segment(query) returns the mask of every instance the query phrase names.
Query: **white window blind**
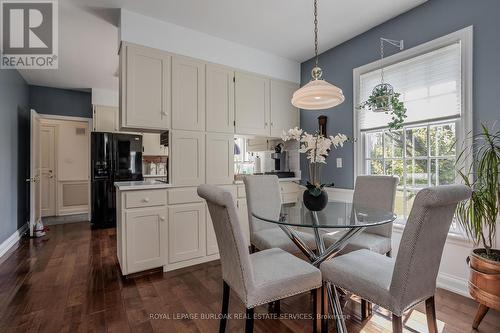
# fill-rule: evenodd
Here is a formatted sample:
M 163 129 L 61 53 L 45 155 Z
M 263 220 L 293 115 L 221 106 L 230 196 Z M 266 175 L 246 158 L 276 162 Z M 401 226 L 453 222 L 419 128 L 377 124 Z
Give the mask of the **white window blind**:
M 406 124 L 442 119 L 460 118 L 461 110 L 461 50 L 460 43 L 458 42 L 447 46 L 389 66 L 384 68 L 384 81 L 392 85 L 397 93 L 401 94 L 400 98 L 404 103 L 407 109 Z M 377 113 L 366 110 L 359 110 L 359 124 L 361 130 L 367 130 L 386 127 L 392 116 L 384 113 Z M 374 88 L 381 80 L 381 69 L 360 75 L 360 102 L 366 101 Z

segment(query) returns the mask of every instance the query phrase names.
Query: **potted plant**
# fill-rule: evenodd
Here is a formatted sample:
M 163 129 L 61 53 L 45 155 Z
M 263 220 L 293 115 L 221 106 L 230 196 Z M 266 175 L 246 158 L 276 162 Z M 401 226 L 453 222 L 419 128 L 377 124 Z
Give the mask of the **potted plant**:
M 472 150 L 464 149 L 456 160 L 460 165 L 473 151 L 471 166 L 458 168 L 458 172 L 464 183 L 472 189 L 472 195 L 469 200 L 459 203 L 456 214 L 458 220 L 468 236 L 476 245 L 481 244 L 481 248 L 475 248 L 467 259 L 470 269 L 469 284 L 469 291 L 472 297 L 480 303 L 476 316 L 473 323 L 473 328 L 477 328 L 490 307 L 500 311 L 500 249 L 493 249 L 493 242 L 498 224 L 500 193 L 499 179 L 500 157 L 500 131 L 493 133 L 484 125 L 482 125 L 482 133 L 472 136 Z
M 362 102 L 359 108 L 369 110 L 373 112 L 383 112 L 392 116 L 392 121 L 388 123 L 389 130 L 397 130 L 402 128 L 406 117 L 406 112 L 407 110 L 403 102 L 399 100 L 400 93 L 395 93 L 391 85 L 386 84 L 378 84 L 373 90 L 371 94 L 366 101 Z
M 296 127 L 286 132 L 283 132 L 282 139 L 284 141 L 295 140 L 299 142 L 299 152 L 305 154 L 309 162 L 309 179 L 306 186 L 308 188 L 304 191 L 303 198 L 304 204 L 310 211 L 319 211 L 325 208 L 328 202 L 328 196 L 324 188 L 327 184 L 321 182 L 321 170 L 322 166 L 327 164 L 326 159 L 332 147 L 337 148 L 342 146 L 349 139 L 345 135 L 340 133 L 335 136 L 326 137 L 318 133 L 310 134 Z

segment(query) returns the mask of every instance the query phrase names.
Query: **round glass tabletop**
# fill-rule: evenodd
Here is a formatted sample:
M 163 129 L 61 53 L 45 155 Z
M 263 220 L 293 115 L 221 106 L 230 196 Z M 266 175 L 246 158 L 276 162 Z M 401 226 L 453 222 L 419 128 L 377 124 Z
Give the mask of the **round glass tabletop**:
M 280 216 L 261 216 L 252 212 L 252 215 L 259 220 L 266 222 L 290 226 L 317 228 L 354 228 L 376 226 L 389 223 L 395 220 L 396 216 L 393 212 L 364 207 L 358 204 L 354 204 L 346 202 L 334 201 L 329 202 L 324 210 L 317 212 L 312 212 L 305 207 L 302 201 L 292 204 L 282 204 L 281 209 Z

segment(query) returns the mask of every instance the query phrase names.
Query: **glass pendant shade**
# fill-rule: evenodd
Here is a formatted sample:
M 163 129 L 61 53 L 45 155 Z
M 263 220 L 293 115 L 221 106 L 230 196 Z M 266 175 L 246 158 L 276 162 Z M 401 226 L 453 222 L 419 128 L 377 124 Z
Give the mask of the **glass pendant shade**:
M 291 102 L 297 108 L 308 110 L 320 110 L 334 107 L 342 103 L 345 98 L 341 89 L 321 79 L 314 79 L 296 91 L 294 93 Z

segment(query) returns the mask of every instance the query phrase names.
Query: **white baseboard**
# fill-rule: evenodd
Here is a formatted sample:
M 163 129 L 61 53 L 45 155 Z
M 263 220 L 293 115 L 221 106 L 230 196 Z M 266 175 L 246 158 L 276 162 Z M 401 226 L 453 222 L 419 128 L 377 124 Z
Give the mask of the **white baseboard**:
M 439 273 L 437 280 L 437 287 L 466 297 L 471 298 L 468 291 L 468 281 L 464 279 L 453 276 L 449 274 L 443 273 Z
M 13 246 L 18 242 L 23 234 L 27 231 L 28 227 L 28 223 L 26 223 L 20 228 L 16 231 L 8 238 L 3 242 L 0 245 L 0 257 L 1 257 Z

